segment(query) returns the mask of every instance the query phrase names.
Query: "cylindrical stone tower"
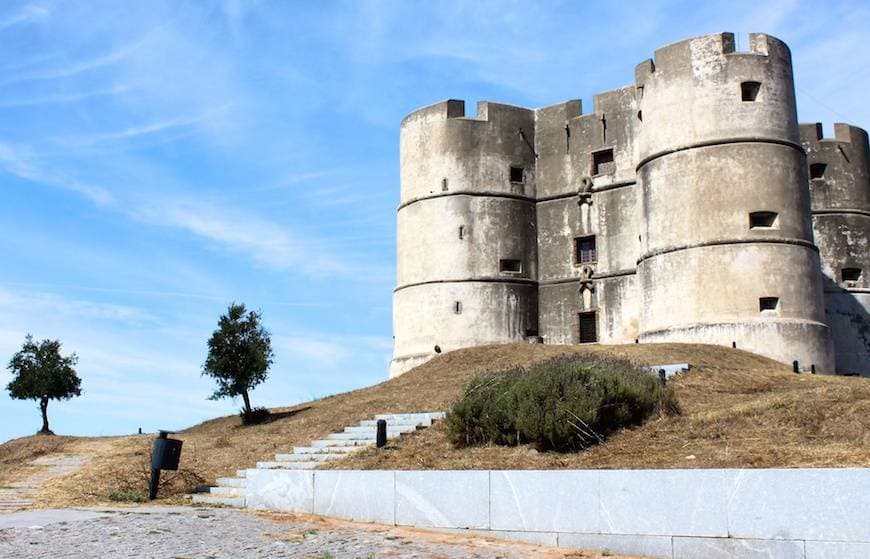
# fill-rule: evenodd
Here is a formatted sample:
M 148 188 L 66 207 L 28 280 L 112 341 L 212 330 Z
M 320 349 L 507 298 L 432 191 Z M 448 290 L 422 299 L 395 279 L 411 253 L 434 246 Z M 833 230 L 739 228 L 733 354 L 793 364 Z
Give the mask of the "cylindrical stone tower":
M 398 212 L 397 241 L 397 282 L 393 308 L 394 354 L 390 374 L 392 378 L 433 357 L 438 352 L 479 345 L 520 341 L 537 334 L 537 300 L 536 271 L 534 111 L 490 103 L 478 103 L 477 118 L 464 117 L 464 102 L 450 100 L 421 109 L 407 116 L 401 124 L 401 200 Z
M 820 250 L 824 284 L 827 321 L 831 328 L 838 373 L 854 373 L 870 376 L 870 157 L 867 132 L 854 126 L 837 123 L 834 127 L 834 138 L 824 138 L 821 124 L 802 124 L 800 128 L 802 143 L 807 152 L 815 240 Z
M 735 52 L 734 36 L 724 33 L 682 41 L 657 50 L 654 59 L 637 66 L 638 104 L 642 117 L 638 140 L 638 182 L 641 188 L 642 229 L 638 276 L 642 300 L 639 341 L 644 342 L 687 342 L 732 345 L 786 362 L 798 360 L 803 368 L 833 373 L 833 359 L 825 316 L 818 250 L 813 242 L 805 154 L 798 134 L 790 52 L 783 42 L 763 34 L 750 34 L 749 52 Z

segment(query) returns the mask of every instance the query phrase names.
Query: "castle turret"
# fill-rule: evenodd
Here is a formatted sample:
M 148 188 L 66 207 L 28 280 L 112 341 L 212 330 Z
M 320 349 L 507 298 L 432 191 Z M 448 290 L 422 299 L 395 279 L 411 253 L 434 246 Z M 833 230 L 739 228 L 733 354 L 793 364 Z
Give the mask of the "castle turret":
M 824 138 L 821 123 L 800 125 L 801 141 L 807 153 L 815 241 L 820 250 L 824 284 L 827 321 L 831 328 L 835 351 L 837 372 L 870 375 L 870 158 L 867 132 L 857 127 L 839 123 L 834 125 L 834 138 Z
M 692 342 L 732 345 L 787 362 L 798 359 L 803 367 L 833 372 L 833 360 L 825 318 L 818 250 L 813 241 L 805 156 L 798 134 L 790 52 L 783 42 L 764 34 L 750 34 L 749 52 L 735 52 L 734 35 L 723 33 L 682 41 L 657 50 L 654 58 L 639 65 L 635 75 L 640 116 L 637 175 L 641 193 L 641 253 L 638 264 L 638 282 L 642 300 L 639 340 L 645 342 Z
M 537 266 L 535 220 L 535 111 L 491 103 L 478 103 L 476 118 L 465 118 L 464 102 L 451 100 L 420 109 L 405 118 L 401 126 L 401 199 L 398 215 L 397 287 L 394 293 L 394 355 L 390 376 L 395 376 L 443 351 L 476 345 L 522 341 L 537 334 Z

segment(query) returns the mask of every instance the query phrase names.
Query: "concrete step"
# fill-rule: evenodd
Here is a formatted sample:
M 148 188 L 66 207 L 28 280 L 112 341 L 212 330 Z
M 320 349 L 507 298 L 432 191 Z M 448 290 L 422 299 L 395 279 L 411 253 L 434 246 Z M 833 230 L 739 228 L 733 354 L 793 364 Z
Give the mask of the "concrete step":
M 330 460 L 343 458 L 347 454 L 335 453 L 302 453 L 300 454 L 295 453 L 291 454 L 275 454 L 275 461 L 296 461 L 300 462 L 309 461 L 315 461 L 320 462 Z
M 246 487 L 246 478 L 217 478 L 216 482 L 218 486 L 229 487 Z
M 369 439 L 326 439 L 316 440 L 311 442 L 311 447 L 338 447 L 357 446 L 361 447 L 373 445 L 376 443 L 375 438 Z
M 219 486 L 217 487 L 211 487 L 208 494 L 213 495 L 225 497 L 245 497 L 245 488 L 235 487 L 223 487 Z
M 333 440 L 370 440 L 374 441 L 376 437 L 376 433 L 372 432 L 370 433 L 333 433 L 328 435 L 327 438 Z
M 411 426 L 416 427 L 420 424 L 416 421 L 411 421 L 403 422 L 393 421 L 387 420 L 387 424 L 388 428 L 393 427 L 400 427 Z M 375 428 L 377 424 L 377 420 L 364 420 L 359 422 L 359 427 L 366 427 Z
M 197 494 L 193 496 L 193 503 L 198 504 L 223 505 L 238 507 L 245 507 L 245 497 L 232 497 L 218 496 L 207 494 Z
M 277 461 L 273 462 L 257 462 L 257 469 L 278 469 L 301 470 L 314 469 L 322 463 L 318 461 L 305 461 L 301 462 L 281 461 Z
M 432 421 L 441 419 L 445 416 L 445 412 L 426 412 L 422 413 L 396 414 L 379 414 L 375 416 L 375 419 L 383 419 L 388 421 L 417 423 L 425 425 L 430 425 Z
M 387 428 L 387 437 L 396 436 L 405 433 L 416 431 L 418 427 L 415 425 L 405 425 L 397 427 L 389 426 Z M 355 433 L 376 435 L 376 427 L 357 426 L 359 427 L 348 427 L 344 429 L 344 433 Z
M 330 454 L 343 455 L 360 450 L 366 446 L 310 446 L 308 447 L 293 447 L 293 452 L 297 454 Z M 332 443 L 336 441 L 328 441 Z

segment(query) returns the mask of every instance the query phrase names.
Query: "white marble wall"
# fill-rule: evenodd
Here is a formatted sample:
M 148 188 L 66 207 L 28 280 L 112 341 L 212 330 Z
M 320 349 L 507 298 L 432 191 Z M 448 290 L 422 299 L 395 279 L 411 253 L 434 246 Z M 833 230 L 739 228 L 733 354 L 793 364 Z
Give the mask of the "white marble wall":
M 574 470 L 524 471 L 313 471 L 247 470 L 247 504 L 252 508 L 308 512 L 350 520 L 481 533 L 500 538 L 540 542 L 567 548 L 580 548 L 674 559 L 696 557 L 764 557 L 788 559 L 870 558 L 870 469 L 782 469 L 778 470 Z

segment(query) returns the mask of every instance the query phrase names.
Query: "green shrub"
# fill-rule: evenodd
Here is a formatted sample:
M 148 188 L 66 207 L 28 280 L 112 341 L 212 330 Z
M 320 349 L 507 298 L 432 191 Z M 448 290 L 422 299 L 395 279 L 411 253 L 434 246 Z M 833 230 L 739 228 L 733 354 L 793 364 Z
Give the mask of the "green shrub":
M 604 441 L 608 435 L 621 428 L 640 424 L 653 415 L 680 412 L 673 390 L 660 384 L 658 377 L 640 369 L 629 362 L 612 358 L 591 358 L 563 357 L 540 363 L 527 370 L 519 368 L 496 374 L 487 374 L 474 378 L 466 385 L 463 398 L 453 406 L 446 419 L 449 439 L 457 446 L 484 444 L 514 445 L 531 444 L 540 450 L 576 451 Z
M 118 490 L 117 489 L 111 491 L 108 495 L 109 501 L 116 502 L 129 502 L 140 503 L 145 502 L 145 495 L 140 491 L 134 489 Z

